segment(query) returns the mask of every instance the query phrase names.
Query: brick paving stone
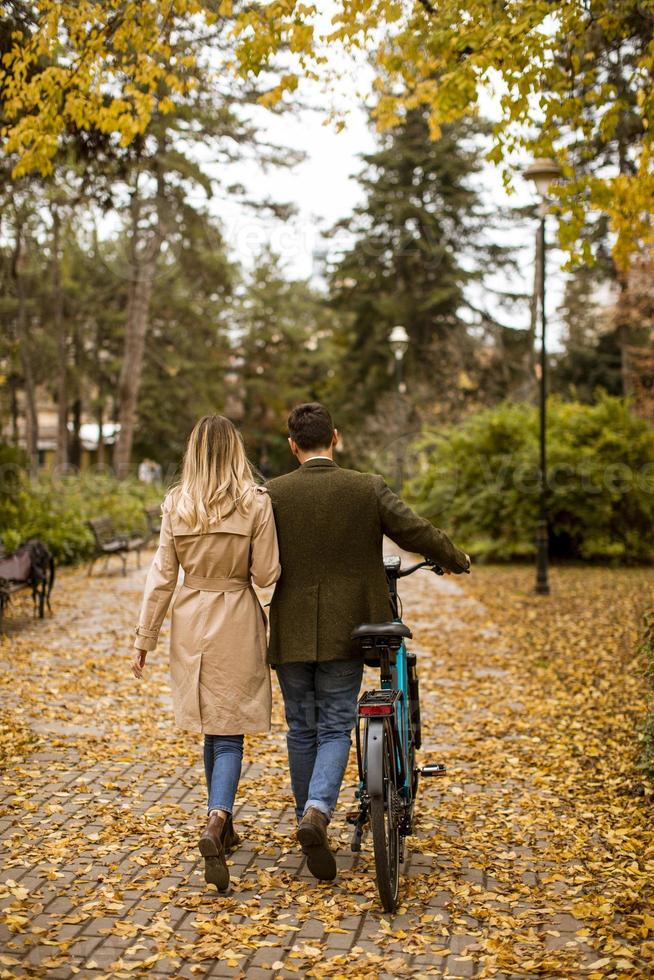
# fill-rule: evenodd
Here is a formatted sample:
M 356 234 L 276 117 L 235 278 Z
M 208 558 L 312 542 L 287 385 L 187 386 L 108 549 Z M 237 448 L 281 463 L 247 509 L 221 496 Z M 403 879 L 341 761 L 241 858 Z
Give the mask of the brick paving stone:
M 52 947 L 48 946 L 38 946 L 38 945 L 31 948 L 24 959 L 23 962 L 32 966 L 39 966 L 42 962 L 42 961 L 51 957 L 56 950 Z
M 432 953 L 427 954 L 416 954 L 412 959 L 413 964 L 419 967 L 440 966 L 444 965 L 446 960 L 447 954 L 436 955 Z
M 375 943 L 369 940 L 361 938 L 358 938 L 356 942 L 356 949 L 361 951 L 359 955 L 367 954 L 376 955 L 382 952 L 381 948 Z
M 305 856 L 300 852 L 291 852 L 280 857 L 280 866 L 289 869 L 298 870 L 305 860 Z
M 445 891 L 440 891 L 431 898 L 428 903 L 430 908 L 445 908 L 452 900 L 452 893 Z
M 345 916 L 339 920 L 339 928 L 350 930 L 356 933 L 361 923 L 361 917 L 352 915 L 353 916 Z M 394 926 L 396 924 L 398 919 L 404 920 L 405 916 L 394 916 L 392 920 Z M 400 924 L 399 928 L 402 928 Z
M 273 963 L 284 959 L 286 952 L 285 947 L 279 946 L 277 947 L 265 947 L 255 950 L 248 962 L 248 973 L 252 966 L 260 967 L 265 966 L 271 966 Z
M 554 929 L 559 931 L 562 933 L 569 933 L 573 934 L 582 927 L 582 923 L 573 916 L 567 913 L 561 913 L 553 916 L 552 923 Z
M 367 938 L 379 934 L 380 930 L 380 922 L 367 916 L 362 923 L 360 928 L 359 935 L 362 938 Z
M 112 944 L 105 941 L 93 951 L 91 958 L 92 962 L 96 963 L 99 968 L 104 969 L 108 968 L 113 963 L 120 958 L 122 951 L 122 947 L 117 947 Z
M 445 965 L 444 974 L 446 976 L 466 978 L 473 977 L 475 972 L 475 965 L 472 959 L 465 960 L 459 957 L 453 956 L 449 956 L 446 961 Z
M 562 933 L 557 936 L 547 934 L 545 937 L 544 943 L 546 950 L 557 950 L 565 948 L 569 945 L 576 946 L 578 945 L 578 941 L 573 933 Z
M 100 944 L 101 940 L 97 937 L 86 937 L 82 935 L 67 949 L 70 956 L 84 959 L 91 958 L 95 950 Z
M 109 934 L 103 938 L 101 948 L 113 948 L 117 958 L 120 954 L 120 951 L 125 949 L 136 942 L 136 937 L 130 937 L 120 936 L 113 934 Z
M 449 939 L 449 946 L 452 953 L 456 954 L 463 953 L 470 946 L 474 946 L 479 942 L 478 937 L 468 935 L 452 934 Z
M 111 928 L 116 921 L 114 917 L 102 916 L 96 918 L 92 918 L 84 925 L 83 930 L 84 936 L 93 937 L 102 935 L 102 931 Z
M 155 975 L 159 974 L 168 977 L 176 975 L 178 971 L 177 962 L 179 962 L 168 957 L 164 957 L 158 961 L 150 968 Z
M 83 924 L 64 923 L 57 929 L 57 940 L 64 941 L 73 938 L 82 930 Z
M 303 938 L 321 938 L 324 933 L 324 924 L 321 920 L 315 919 L 309 919 L 303 922 L 297 935 Z
M 66 896 L 61 896 L 53 891 L 48 893 L 46 898 L 45 892 L 42 899 L 48 915 L 58 915 L 62 917 L 70 912 L 75 907 Z
M 346 934 L 342 933 L 332 933 L 326 932 L 324 937 L 326 942 L 326 948 L 344 950 L 350 949 L 354 944 L 355 938 L 355 934 L 352 932 Z
M 205 976 L 227 978 L 242 976 L 242 971 L 240 967 L 230 967 L 225 963 L 217 962 L 208 968 L 209 972 Z M 270 976 L 269 972 L 267 975 Z

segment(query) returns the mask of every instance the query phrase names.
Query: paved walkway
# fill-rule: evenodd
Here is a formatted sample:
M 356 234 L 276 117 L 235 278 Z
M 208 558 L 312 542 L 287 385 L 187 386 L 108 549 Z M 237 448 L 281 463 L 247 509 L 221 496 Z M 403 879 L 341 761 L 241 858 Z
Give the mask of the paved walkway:
M 351 767 L 334 831 L 340 875 L 335 885 L 314 883 L 294 842 L 282 722 L 278 703 L 271 735 L 249 741 L 236 821 L 245 841 L 232 857 L 233 888 L 224 898 L 205 887 L 195 843 L 205 815 L 200 739 L 174 730 L 171 720 L 165 641 L 150 659 L 141 685 L 128 674 L 130 636 L 145 572 L 87 578 L 79 571 L 62 573 L 54 595 L 55 616 L 40 624 L 27 619 L 27 605 L 14 608 L 9 635 L 0 642 L 3 707 L 19 735 L 1 779 L 0 977 L 134 977 L 146 972 L 167 977 L 404 976 L 583 976 L 597 957 L 568 905 L 556 897 L 563 889 L 560 875 L 552 874 L 563 839 L 554 822 L 534 818 L 534 793 L 546 804 L 554 790 L 534 773 L 511 771 L 525 744 L 520 672 L 509 643 L 464 583 L 420 573 L 402 585 L 406 619 L 414 628 L 420 658 L 426 737 L 423 756 L 450 763 L 449 776 L 422 785 L 418 828 L 406 863 L 400 911 L 392 918 L 378 911 L 369 840 L 360 858 L 352 858 L 343 812 L 351 800 L 355 773 Z M 574 855 L 564 855 L 559 869 L 574 875 Z M 475 848 L 475 835 L 491 823 L 491 849 L 486 835 Z M 505 761 L 496 762 L 500 743 Z

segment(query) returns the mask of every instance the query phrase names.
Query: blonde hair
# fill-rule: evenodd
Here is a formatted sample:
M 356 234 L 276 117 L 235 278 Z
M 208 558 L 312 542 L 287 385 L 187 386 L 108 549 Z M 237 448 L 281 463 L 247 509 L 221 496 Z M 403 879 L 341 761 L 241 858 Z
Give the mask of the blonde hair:
M 180 483 L 174 488 L 174 505 L 181 519 L 193 529 L 206 533 L 213 518 L 219 520 L 237 508 L 242 514 L 246 512 L 249 494 L 256 484 L 255 475 L 246 455 L 242 437 L 230 420 L 220 415 L 204 416 L 196 423 L 189 437 L 184 457 Z

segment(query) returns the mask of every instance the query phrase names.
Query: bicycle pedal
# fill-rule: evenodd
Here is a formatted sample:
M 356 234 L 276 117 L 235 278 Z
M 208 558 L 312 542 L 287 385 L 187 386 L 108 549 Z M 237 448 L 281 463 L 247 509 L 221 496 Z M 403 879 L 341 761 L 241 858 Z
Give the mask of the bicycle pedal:
M 346 821 L 348 824 L 355 825 L 359 822 L 360 816 L 360 810 L 356 810 L 348 811 L 346 814 Z
M 433 764 L 427 764 L 419 769 L 418 771 L 420 775 L 425 778 L 429 778 L 444 775 L 447 770 L 445 765 L 441 763 L 435 763 Z

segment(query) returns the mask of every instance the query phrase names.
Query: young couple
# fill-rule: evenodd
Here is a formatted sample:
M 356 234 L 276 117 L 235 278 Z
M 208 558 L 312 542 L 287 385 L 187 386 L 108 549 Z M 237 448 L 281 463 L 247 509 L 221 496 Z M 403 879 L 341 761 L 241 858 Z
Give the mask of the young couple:
M 229 420 L 218 415 L 201 418 L 189 437 L 180 483 L 168 493 L 163 505 L 160 543 L 147 578 L 131 666 L 137 679 L 142 676 L 147 652 L 155 648 L 159 630 L 177 583 L 180 564 L 185 575 L 172 612 L 170 669 L 176 722 L 183 729 L 204 734 L 204 760 L 208 794 L 208 822 L 198 844 L 205 861 L 205 880 L 223 891 L 230 884 L 225 854 L 240 842 L 231 820 L 241 769 L 244 735 L 269 731 L 271 710 L 270 665 L 275 669 L 285 705 L 289 766 L 298 822 L 297 837 L 314 877 L 332 881 L 337 871 L 326 830 L 335 809 L 349 753 L 364 662 L 350 650 L 350 631 L 360 623 L 389 621 L 390 609 L 381 544 L 385 534 L 404 549 L 424 555 L 452 573 L 467 571 L 470 559 L 442 532 L 412 512 L 387 486 L 382 477 L 340 468 L 332 458 L 338 436 L 327 408 L 315 402 L 295 407 L 288 420 L 289 444 L 300 468 L 258 487 L 238 432 Z M 266 643 L 266 619 L 252 585 L 264 588 L 276 584 L 270 610 L 270 640 Z

